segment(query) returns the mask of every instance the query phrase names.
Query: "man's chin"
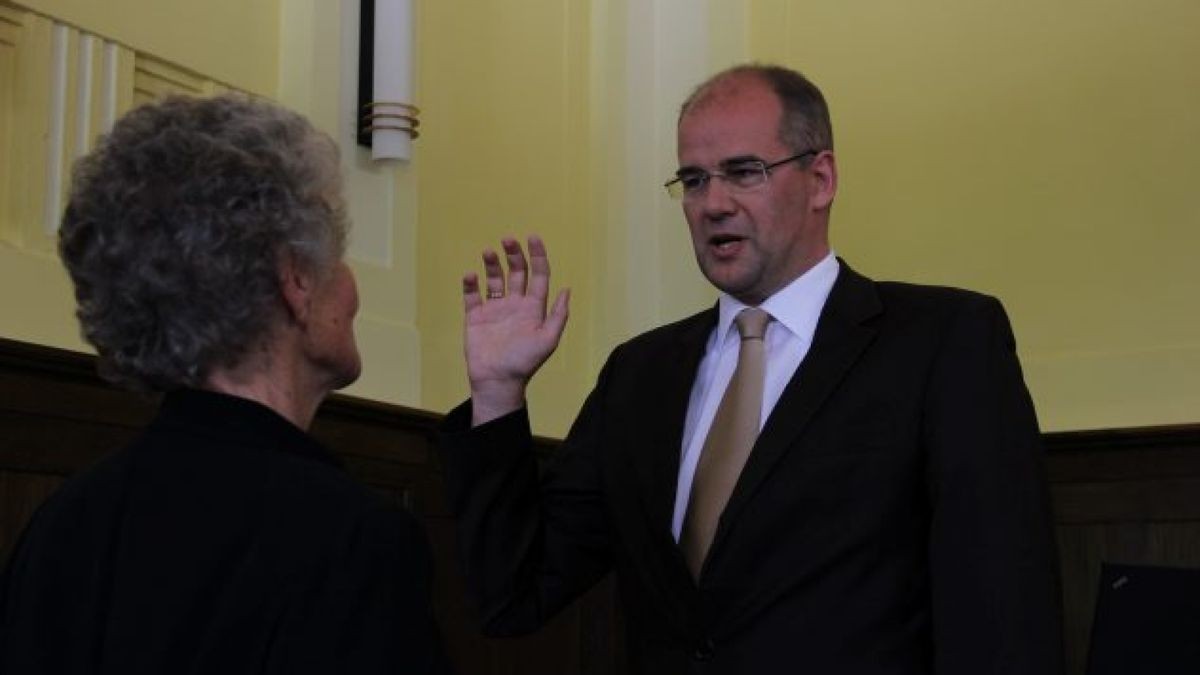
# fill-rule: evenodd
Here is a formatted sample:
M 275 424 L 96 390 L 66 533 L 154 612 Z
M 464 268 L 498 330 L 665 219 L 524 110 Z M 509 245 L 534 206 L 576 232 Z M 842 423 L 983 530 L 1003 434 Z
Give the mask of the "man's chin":
M 732 265 L 726 264 L 715 264 L 711 262 L 702 267 L 702 272 L 711 285 L 724 293 L 737 297 L 746 292 L 750 286 Z

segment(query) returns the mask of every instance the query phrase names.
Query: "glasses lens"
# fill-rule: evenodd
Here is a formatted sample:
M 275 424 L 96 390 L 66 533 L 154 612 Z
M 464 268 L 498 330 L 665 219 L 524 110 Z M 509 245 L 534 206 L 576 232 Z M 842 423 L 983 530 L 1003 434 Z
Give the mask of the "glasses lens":
M 673 197 L 678 198 L 701 191 L 709 179 L 709 175 L 703 171 L 685 171 L 677 174 L 676 179 L 667 185 L 669 194 Z
M 727 164 L 722 172 L 727 182 L 732 186 L 739 189 L 750 189 L 762 185 L 767 179 L 765 164 L 760 161 L 744 161 Z

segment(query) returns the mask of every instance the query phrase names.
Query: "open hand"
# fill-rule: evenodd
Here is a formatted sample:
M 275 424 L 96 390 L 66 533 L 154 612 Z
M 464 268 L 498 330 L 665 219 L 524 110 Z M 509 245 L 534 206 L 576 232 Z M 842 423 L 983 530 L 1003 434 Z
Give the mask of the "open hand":
M 557 347 L 567 321 L 569 290 L 560 290 L 548 314 L 546 310 L 549 286 L 550 268 L 544 244 L 535 234 L 528 238 L 529 260 L 517 239 L 505 238 L 501 243 L 508 269 L 506 278 L 498 253 L 490 249 L 483 252 L 485 298 L 481 296 L 480 281 L 476 273 L 466 273 L 462 281 L 465 316 L 464 323 L 464 346 L 472 397 L 473 425 L 478 425 L 524 406 L 525 388 L 532 376 Z

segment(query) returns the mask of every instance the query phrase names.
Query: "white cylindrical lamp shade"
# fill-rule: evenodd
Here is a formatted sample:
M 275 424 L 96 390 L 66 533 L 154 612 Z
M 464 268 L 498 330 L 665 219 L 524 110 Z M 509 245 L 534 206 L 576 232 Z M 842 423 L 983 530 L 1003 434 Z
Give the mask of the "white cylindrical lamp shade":
M 413 15 L 412 0 L 375 0 L 373 72 L 373 99 L 370 110 L 364 111 L 372 123 L 372 159 L 411 159 L 411 141 L 417 136 L 418 110 L 412 102 L 413 82 Z

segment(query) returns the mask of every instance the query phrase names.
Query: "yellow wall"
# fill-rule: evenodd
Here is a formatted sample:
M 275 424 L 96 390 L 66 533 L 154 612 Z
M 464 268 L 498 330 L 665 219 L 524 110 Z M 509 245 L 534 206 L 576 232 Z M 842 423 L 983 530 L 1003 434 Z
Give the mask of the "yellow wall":
M 38 12 L 107 37 L 140 51 L 146 52 L 237 88 L 265 95 L 272 95 L 275 91 L 279 65 L 279 28 L 280 0 L 21 0 L 15 4 L 26 6 Z
M 423 121 L 412 164 L 383 172 L 349 150 L 348 171 L 360 226 L 391 228 L 388 262 L 355 262 L 365 292 L 360 331 L 369 374 L 352 393 L 444 411 L 467 393 L 461 358 L 460 274 L 478 266 L 478 251 L 506 234 L 541 233 L 550 245 L 557 287 L 572 287 L 572 316 L 565 341 L 530 392 L 537 432 L 562 435 L 615 342 L 708 304 L 715 294 L 695 271 L 682 218 L 658 185 L 673 168 L 673 107 L 706 72 L 743 58 L 781 61 L 809 73 L 826 91 L 833 109 L 843 181 L 833 223 L 835 248 L 867 275 L 976 288 L 999 296 L 1009 309 L 1044 428 L 1067 429 L 1196 422 L 1200 401 L 1200 318 L 1194 310 L 1199 289 L 1200 205 L 1192 196 L 1200 168 L 1199 5 L 1190 0 L 1064 2 L 923 0 L 834 3 L 806 0 L 565 0 L 448 2 L 417 0 L 417 86 Z M 337 3 L 320 0 L 224 0 L 202 3 L 156 0 L 30 0 L 22 3 L 219 82 L 277 97 L 338 133 Z M 48 235 L 7 215 L 0 229 L 0 333 L 8 337 L 78 348 L 69 292 Z M 15 124 L 22 134 L 0 134 L 5 154 L 38 137 L 37 116 L 0 99 L 0 130 Z M 30 170 L 0 180 L 4 215 L 24 207 L 22 184 L 39 180 Z M 5 50 L 0 34 L 0 81 L 22 67 Z M 379 180 L 387 184 L 393 206 L 375 204 Z
M 50 36 L 55 24 L 70 24 L 119 44 L 118 111 L 170 91 L 204 95 L 226 90 L 226 84 L 271 96 L 300 111 L 341 142 L 348 193 L 355 198 L 350 210 L 355 223 L 349 255 L 358 277 L 362 304 L 355 327 L 365 366 L 364 376 L 347 391 L 351 394 L 415 406 L 420 405 L 419 337 L 415 325 L 415 178 L 410 165 L 375 165 L 342 129 L 339 98 L 341 84 L 340 3 L 312 0 L 206 3 L 201 17 L 196 17 L 197 3 L 126 0 L 99 8 L 97 3 L 39 2 L 33 9 L 0 2 L 0 307 L 0 336 L 90 352 L 78 335 L 70 286 L 55 253 L 55 233 L 43 221 L 48 185 L 47 127 L 50 116 Z M 73 127 L 81 107 L 101 108 L 97 85 L 88 104 L 75 101 L 81 31 L 70 28 L 67 64 L 66 143 L 63 173 L 102 128 L 94 114 L 89 137 L 79 138 Z M 225 84 L 212 79 L 220 72 Z
M 971 287 L 1000 296 L 1010 313 L 1043 426 L 1051 430 L 1200 422 L 1200 272 L 1200 202 L 1196 198 L 1200 167 L 1200 4 L 1190 0 L 1094 0 L 1089 2 L 986 0 L 863 1 L 848 3 L 777 0 L 751 4 L 751 43 L 754 57 L 785 62 L 811 75 L 826 90 L 833 112 L 842 182 L 832 230 L 836 249 L 868 275 Z
M 479 0 L 469 3 L 428 0 L 418 3 L 419 47 L 419 88 L 423 119 L 416 160 L 420 177 L 418 228 L 418 323 L 422 337 L 422 404 L 440 412 L 462 400 L 467 391 L 461 339 L 462 312 L 461 277 L 466 270 L 480 270 L 479 253 L 484 246 L 496 247 L 501 236 L 537 232 L 548 242 L 553 268 L 553 286 L 572 289 L 572 314 L 563 343 L 535 381 L 530 393 L 532 414 L 539 433 L 562 435 L 590 386 L 592 371 L 586 350 L 587 306 L 597 302 L 589 283 L 587 186 L 588 120 L 588 4 L 580 0 Z
M 46 192 L 49 154 L 43 147 L 47 128 L 42 100 L 48 87 L 49 62 L 45 59 L 30 59 L 30 53 L 46 51 L 51 43 L 51 27 L 48 22 L 21 9 L 0 5 L 0 120 L 0 334 L 13 338 L 73 348 L 81 347 L 71 312 L 73 302 L 66 277 L 54 254 L 53 240 L 43 227 L 43 202 L 39 197 Z
M 265 76 L 261 63 L 238 74 L 228 72 L 224 83 L 181 64 L 186 61 L 215 73 L 232 67 L 231 53 L 255 60 L 267 51 L 266 66 L 274 69 L 277 58 L 278 5 L 261 1 L 249 9 L 233 0 L 209 3 L 203 19 L 193 16 L 195 3 L 126 1 L 109 3 L 61 2 L 0 3 L 0 193 L 0 327 L 0 336 L 77 350 L 87 349 L 78 335 L 71 288 L 55 252 L 57 217 L 46 216 L 54 195 L 65 196 L 71 162 L 90 147 L 102 127 L 104 42 L 111 42 L 116 56 L 114 105 L 117 115 L 139 101 L 171 91 L 208 95 L 226 89 L 228 84 L 251 90 L 273 90 L 275 75 Z M 62 148 L 59 153 L 50 152 L 52 47 L 59 25 L 66 37 Z M 92 56 L 90 71 L 93 81 L 90 100 L 79 100 L 80 55 L 89 50 Z M 197 35 L 223 36 L 255 43 L 245 50 L 213 49 L 211 42 L 190 38 Z M 100 38 L 88 47 L 81 28 Z M 61 159 L 61 170 L 54 171 L 55 158 Z M 150 45 L 161 51 L 147 52 L 142 45 Z M 264 47 L 256 36 L 267 37 Z M 86 129 L 79 124 L 90 119 Z

